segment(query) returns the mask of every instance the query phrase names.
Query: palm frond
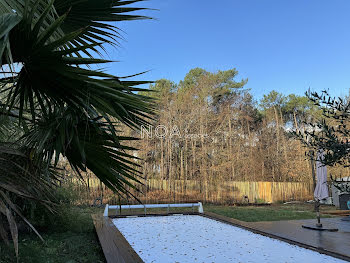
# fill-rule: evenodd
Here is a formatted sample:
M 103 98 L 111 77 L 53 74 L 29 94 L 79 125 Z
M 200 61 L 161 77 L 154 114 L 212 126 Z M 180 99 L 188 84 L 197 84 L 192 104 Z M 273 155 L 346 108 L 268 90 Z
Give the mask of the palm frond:
M 0 6 L 0 125 L 2 138 L 6 143 L 0 143 L 0 236 L 6 240 L 6 221 L 15 245 L 15 251 L 18 256 L 18 232 L 15 219 L 20 218 L 30 224 L 22 214 L 18 205 L 18 199 L 35 200 L 50 209 L 50 193 L 59 178 L 56 166 L 62 156 L 66 159 L 77 173 L 89 169 L 108 187 L 120 195 L 130 196 L 129 187 L 136 188 L 141 175 L 135 162 L 134 149 L 125 142 L 136 139 L 121 136 L 117 125 L 126 125 L 133 128 L 138 128 L 152 119 L 154 107 L 152 99 L 137 93 L 143 90 L 137 86 L 151 82 L 125 80 L 107 73 L 99 67 L 110 61 L 92 56 L 98 54 L 98 48 L 107 43 L 113 44 L 119 36 L 118 28 L 109 23 L 115 21 L 125 21 L 146 18 L 127 13 L 143 9 L 124 7 L 140 1 L 100 0 L 2 0 Z M 101 69 L 92 70 L 88 65 L 92 65 Z M 14 137 L 19 140 L 17 144 L 9 143 L 15 141 Z M 16 135 L 11 139 L 12 129 Z
M 81 28 L 85 28 L 84 33 L 79 38 L 78 42 L 83 41 L 87 41 L 93 43 L 100 41 L 107 42 L 111 44 L 116 44 L 117 38 L 120 38 L 119 29 L 109 22 L 127 21 L 145 19 L 150 19 L 149 17 L 137 15 L 127 14 L 131 12 L 143 10 L 147 8 L 128 7 L 133 4 L 144 0 L 135 0 L 131 1 L 115 0 L 56 0 L 55 4 L 55 8 L 60 16 L 61 15 L 68 12 L 67 18 L 62 26 L 62 30 L 65 32 L 70 32 L 75 31 Z
M 110 63 L 110 61 L 102 59 L 68 57 L 76 52 L 77 48 L 70 48 L 62 50 L 61 48 L 81 34 L 81 30 L 72 32 L 55 41 L 49 41 L 51 36 L 64 21 L 65 14 L 52 23 L 46 30 L 36 35 L 35 28 L 26 27 L 27 24 L 33 22 L 23 18 L 17 27 L 12 28 L 10 39 L 14 61 L 21 62 L 22 67 L 18 75 L 14 78 L 9 89 L 7 102 L 8 110 L 12 110 L 15 105 L 19 110 L 20 119 L 27 108 L 34 122 L 37 111 L 46 113 L 56 107 L 62 108 L 67 105 L 76 108 L 92 109 L 103 115 L 108 114 L 129 125 L 135 127 L 145 123 L 145 114 L 151 114 L 152 108 L 149 101 L 137 94 L 138 89 L 134 86 L 143 83 L 150 83 L 146 81 L 140 82 L 121 81 L 116 77 L 98 70 L 91 70 L 78 65 Z M 44 12 L 37 23 L 44 20 L 43 16 L 48 15 Z M 23 28 L 27 28 L 30 32 L 23 33 Z
M 2 65 L 2 61 L 5 60 L 8 64 L 12 63 L 12 58 L 9 39 L 9 34 L 12 29 L 21 21 L 21 17 L 18 15 L 14 13 L 5 13 L 0 16 L 0 65 Z
M 17 218 L 22 220 L 42 239 L 40 235 L 34 227 L 21 212 L 16 202 L 18 203 L 18 199 L 27 200 L 32 200 L 41 203 L 49 209 L 51 209 L 53 203 L 50 201 L 52 197 L 51 193 L 55 183 L 58 179 L 54 168 L 46 168 L 46 165 L 40 166 L 34 163 L 30 156 L 29 149 L 14 144 L 0 143 L 0 229 L 1 235 L 4 240 L 7 240 L 7 236 L 4 222 L 6 222 L 10 231 L 14 245 L 16 254 L 18 257 L 18 237 Z M 3 216 L 7 220 L 3 221 Z
M 75 31 L 83 29 L 83 33 L 68 43 L 62 48 L 83 47 L 89 44 L 108 43 L 112 45 L 118 45 L 118 41 L 121 37 L 120 30 L 113 22 L 128 21 L 144 19 L 152 19 L 149 17 L 140 15 L 128 14 L 132 12 L 148 9 L 147 8 L 131 7 L 129 6 L 145 0 L 134 0 L 130 1 L 120 0 L 55 0 L 47 11 L 46 9 L 50 4 L 51 0 L 23 0 L 19 1 L 13 0 L 5 0 L 0 3 L 0 14 L 11 13 L 14 9 L 18 15 L 30 17 L 34 21 L 40 18 L 45 9 L 48 15 L 43 19 L 41 27 L 36 30 L 43 31 L 50 25 L 60 16 L 67 15 L 67 17 L 59 30 L 52 37 L 57 39 L 65 34 Z M 84 50 L 85 55 L 91 56 L 91 52 Z M 91 47 L 92 51 L 100 53 L 95 47 Z M 80 56 L 77 52 L 75 55 Z
M 87 169 L 91 171 L 108 187 L 118 193 L 128 195 L 129 193 L 125 186 L 136 188 L 133 183 L 141 183 L 138 179 L 140 172 L 136 169 L 137 165 L 132 161 L 136 158 L 127 152 L 137 150 L 122 143 L 126 141 L 137 139 L 133 138 L 119 136 L 116 124 L 99 117 L 94 118 L 91 113 L 89 117 L 84 111 L 79 111 L 65 108 L 65 110 L 56 111 L 41 119 L 33 126 L 29 133 L 24 136 L 25 144 L 36 150 L 39 153 L 43 153 L 47 160 L 55 159 L 55 163 L 58 163 L 60 154 L 66 158 L 70 164 L 78 173 Z

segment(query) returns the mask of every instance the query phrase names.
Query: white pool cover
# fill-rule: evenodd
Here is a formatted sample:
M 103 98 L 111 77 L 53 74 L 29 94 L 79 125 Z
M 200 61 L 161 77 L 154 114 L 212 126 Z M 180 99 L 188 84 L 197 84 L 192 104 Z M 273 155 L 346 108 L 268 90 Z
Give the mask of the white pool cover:
M 113 219 L 114 223 L 130 244 L 143 260 L 147 263 L 166 263 L 170 262 L 189 263 L 201 262 L 228 263 L 264 263 L 288 263 L 292 262 L 301 263 L 337 263 L 346 261 L 335 258 L 264 236 L 236 227 L 207 218 L 201 216 L 191 215 L 180 215 L 178 216 L 169 216 L 147 217 Z

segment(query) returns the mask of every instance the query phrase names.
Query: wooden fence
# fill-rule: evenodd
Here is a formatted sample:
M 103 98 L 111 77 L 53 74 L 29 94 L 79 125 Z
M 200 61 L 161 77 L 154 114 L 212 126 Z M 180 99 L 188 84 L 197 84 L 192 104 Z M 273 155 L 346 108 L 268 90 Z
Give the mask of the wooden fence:
M 294 200 L 303 201 L 312 199 L 312 184 L 303 182 L 241 182 L 237 181 L 219 182 L 211 182 L 205 183 L 195 180 L 173 180 L 170 185 L 168 180 L 149 179 L 140 189 L 142 192 L 131 191 L 143 202 L 148 203 L 185 202 L 201 201 L 205 203 L 228 204 L 246 202 L 248 197 L 250 203 L 259 202 L 265 202 L 272 203 L 289 201 Z M 73 191 L 76 198 L 76 203 L 81 204 L 90 204 L 103 202 L 116 203 L 119 201 L 116 195 L 108 189 L 95 177 L 89 176 L 84 181 L 74 178 L 70 178 L 62 183 L 62 187 L 69 187 Z M 128 200 L 121 200 L 125 202 L 135 203 L 132 199 Z

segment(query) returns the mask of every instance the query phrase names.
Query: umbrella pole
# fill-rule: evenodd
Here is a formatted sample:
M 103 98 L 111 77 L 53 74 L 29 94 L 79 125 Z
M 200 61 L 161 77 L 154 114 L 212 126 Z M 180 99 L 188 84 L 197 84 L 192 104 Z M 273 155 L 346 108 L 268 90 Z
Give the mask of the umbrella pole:
M 317 199 L 316 198 L 315 207 L 316 214 L 317 220 L 316 227 L 322 227 L 322 225 L 320 221 L 320 201 Z
M 310 163 L 311 162 L 312 174 L 313 184 L 313 188 L 315 192 L 316 184 L 316 177 L 315 168 L 314 151 L 312 150 L 311 149 L 309 153 L 311 157 Z M 320 221 L 320 201 L 316 198 L 315 197 L 315 202 L 314 211 L 316 212 L 316 216 L 317 220 L 316 227 L 322 227 L 322 225 Z
M 313 188 L 315 192 L 316 184 L 316 177 L 315 168 L 314 151 L 312 150 L 310 150 L 310 155 L 312 156 L 310 161 L 311 161 L 312 174 L 313 184 Z M 320 201 L 316 198 L 315 197 L 315 202 L 314 211 L 316 212 L 316 216 L 317 220 L 316 227 L 322 227 L 322 225 L 320 221 Z

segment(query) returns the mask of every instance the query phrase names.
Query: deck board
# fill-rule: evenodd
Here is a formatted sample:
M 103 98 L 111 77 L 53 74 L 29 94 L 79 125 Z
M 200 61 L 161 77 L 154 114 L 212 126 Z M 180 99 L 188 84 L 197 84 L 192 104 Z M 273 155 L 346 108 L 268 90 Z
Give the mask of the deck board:
M 102 248 L 106 259 L 107 263 L 145 263 L 134 250 L 113 223 L 110 218 L 99 215 L 94 214 L 92 216 L 96 231 Z

